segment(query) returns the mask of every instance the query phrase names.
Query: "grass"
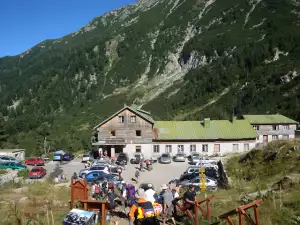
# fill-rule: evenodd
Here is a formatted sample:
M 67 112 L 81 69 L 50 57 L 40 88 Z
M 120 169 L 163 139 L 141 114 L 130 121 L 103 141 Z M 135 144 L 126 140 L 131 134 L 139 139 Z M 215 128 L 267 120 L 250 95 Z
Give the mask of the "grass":
M 55 187 L 51 183 L 46 182 L 42 183 L 36 183 L 32 184 L 16 189 L 10 187 L 4 188 L 0 195 L 0 214 L 1 218 L 0 224 L 7 225 L 24 224 L 44 224 L 48 225 L 61 224 L 64 217 L 70 211 L 68 203 L 70 194 L 69 193 L 69 188 L 65 187 Z
M 298 211 L 300 208 L 300 185 L 297 181 L 291 186 L 285 186 L 285 189 L 280 189 L 264 195 L 250 196 L 248 194 L 260 191 L 274 187 L 274 183 L 279 181 L 289 174 L 300 174 L 298 166 L 299 162 L 300 150 L 293 151 L 293 147 L 299 144 L 299 142 L 289 141 L 277 141 L 269 144 L 261 150 L 255 149 L 244 155 L 236 156 L 228 160 L 226 167 L 228 175 L 232 181 L 228 190 L 224 190 L 220 189 L 213 193 L 207 193 L 207 196 L 214 193 L 215 197 L 210 201 L 212 217 L 216 217 L 240 206 L 261 198 L 265 201 L 259 206 L 261 224 L 268 225 L 285 225 L 300 224 L 300 216 Z M 198 198 L 205 197 L 201 193 Z M 233 220 L 237 220 L 236 216 Z
M 0 175 L 4 175 L 8 173 L 7 170 L 3 169 L 0 169 Z

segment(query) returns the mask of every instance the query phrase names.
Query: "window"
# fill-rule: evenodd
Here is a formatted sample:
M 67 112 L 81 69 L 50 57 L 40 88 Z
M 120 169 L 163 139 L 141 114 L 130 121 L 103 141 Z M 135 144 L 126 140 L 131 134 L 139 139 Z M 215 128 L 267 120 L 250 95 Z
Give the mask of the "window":
M 220 152 L 220 144 L 214 144 L 214 153 L 216 153 Z
M 177 152 L 180 153 L 184 152 L 184 146 L 182 145 L 178 145 L 178 149 Z
M 239 149 L 239 144 L 233 144 L 233 151 L 238 151 Z
M 110 131 L 110 136 L 116 136 L 115 131 Z
M 172 153 L 172 145 L 166 145 L 165 148 L 166 153 Z
M 273 125 L 273 130 L 279 130 L 279 126 L 277 125 Z
M 118 119 L 119 123 L 124 123 L 124 116 L 119 116 Z
M 278 135 L 272 135 L 272 140 L 278 140 Z
M 136 121 L 136 116 L 131 116 L 130 118 L 130 122 L 133 123 L 137 122 Z
M 259 126 L 258 125 L 254 125 L 253 127 L 255 130 L 259 130 Z
M 249 145 L 250 144 L 246 143 L 244 145 L 244 151 L 249 151 Z
M 136 135 L 137 137 L 141 137 L 141 130 L 136 130 Z
M 288 140 L 289 139 L 289 135 L 283 135 L 282 138 L 284 140 Z
M 289 125 L 283 125 L 283 129 L 285 130 L 289 130 Z
M 141 146 L 136 146 L 135 150 L 136 150 L 137 153 L 141 153 Z
M 208 152 L 208 145 L 207 144 L 203 144 L 202 147 L 202 152 Z
M 196 145 L 190 145 L 190 152 L 196 152 Z
M 154 145 L 153 148 L 153 152 L 155 153 L 159 153 L 159 145 Z

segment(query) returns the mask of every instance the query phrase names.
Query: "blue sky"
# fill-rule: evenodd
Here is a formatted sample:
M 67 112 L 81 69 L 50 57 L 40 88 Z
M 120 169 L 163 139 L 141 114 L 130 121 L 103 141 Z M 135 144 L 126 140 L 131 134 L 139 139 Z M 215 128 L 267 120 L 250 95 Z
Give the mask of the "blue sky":
M 75 31 L 89 22 L 94 18 L 107 12 L 128 4 L 135 2 L 135 0 L 0 0 L 0 57 L 20 54 L 33 46 L 47 39 L 53 39 L 58 38 Z

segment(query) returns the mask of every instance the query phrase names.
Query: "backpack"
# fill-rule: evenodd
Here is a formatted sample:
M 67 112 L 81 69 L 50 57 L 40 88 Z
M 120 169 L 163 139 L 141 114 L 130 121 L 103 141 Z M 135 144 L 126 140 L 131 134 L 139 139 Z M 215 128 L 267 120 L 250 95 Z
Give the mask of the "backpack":
M 135 197 L 135 191 L 136 193 L 134 185 L 130 184 L 128 184 L 127 187 L 127 197 L 130 198 Z
M 100 193 L 100 189 L 98 185 L 95 185 L 95 193 L 98 194 Z

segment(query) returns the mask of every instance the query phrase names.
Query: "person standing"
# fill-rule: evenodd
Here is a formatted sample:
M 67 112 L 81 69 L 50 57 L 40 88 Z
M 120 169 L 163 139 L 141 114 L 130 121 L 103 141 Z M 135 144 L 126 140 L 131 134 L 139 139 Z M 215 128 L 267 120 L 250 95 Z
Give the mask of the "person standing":
M 173 212 L 174 208 L 173 203 L 172 203 L 174 199 L 173 194 L 170 188 L 165 184 L 164 183 L 161 187 L 162 192 L 161 194 L 162 198 L 163 214 L 163 225 L 165 225 L 167 217 L 171 217 L 173 223 L 176 224 L 175 220 L 173 216 Z
M 145 192 L 145 196 L 146 196 L 145 198 L 146 200 L 151 202 L 153 204 L 155 201 L 154 195 L 157 193 L 153 190 L 153 188 L 152 184 L 148 184 L 148 187 L 146 191 Z
M 140 174 L 139 170 L 137 169 L 135 173 L 135 177 L 136 183 L 138 183 Z

